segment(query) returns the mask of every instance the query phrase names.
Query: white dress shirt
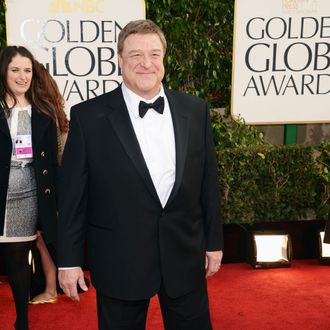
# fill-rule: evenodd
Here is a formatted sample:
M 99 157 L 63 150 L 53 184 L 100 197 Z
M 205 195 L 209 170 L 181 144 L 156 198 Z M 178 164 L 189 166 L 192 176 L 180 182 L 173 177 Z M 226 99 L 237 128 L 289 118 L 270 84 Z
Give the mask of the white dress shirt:
M 142 98 L 127 88 L 123 82 L 122 90 L 132 124 L 143 155 L 145 161 L 162 206 L 165 206 L 173 187 L 175 180 L 175 170 L 176 166 L 175 149 L 175 142 L 172 118 L 168 102 L 162 85 L 159 94 L 152 99 L 146 100 Z M 150 108 L 142 119 L 139 115 L 139 103 L 141 100 L 148 103 L 154 102 L 160 96 L 164 97 L 164 111 L 162 115 Z

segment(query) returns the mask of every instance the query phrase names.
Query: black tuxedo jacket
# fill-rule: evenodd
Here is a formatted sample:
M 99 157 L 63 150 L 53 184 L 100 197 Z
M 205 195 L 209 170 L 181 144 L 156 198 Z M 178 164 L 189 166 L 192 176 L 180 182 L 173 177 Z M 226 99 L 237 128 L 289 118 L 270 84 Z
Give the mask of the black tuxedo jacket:
M 57 150 L 57 134 L 55 122 L 49 117 L 32 107 L 32 120 L 31 118 L 32 132 L 33 164 L 35 171 L 37 185 L 38 207 L 38 227 L 43 231 L 43 236 L 47 243 L 54 243 L 57 231 L 57 208 L 56 191 L 58 171 Z M 10 167 L 11 156 L 13 147 L 7 120 L 1 107 L 0 109 L 0 148 L 1 152 L 0 163 L 0 235 L 3 235 L 3 231 Z
M 218 188 L 217 167 L 207 104 L 199 98 L 173 91 L 165 90 L 169 102 L 174 126 L 176 154 L 176 177 L 174 186 L 166 206 L 162 207 L 153 184 L 137 140 L 120 87 L 115 90 L 72 107 L 69 133 L 63 156 L 59 210 L 59 235 L 58 254 L 59 266 L 66 267 L 84 265 L 84 240 L 87 239 L 89 268 L 94 286 L 105 295 L 126 300 L 144 299 L 156 294 L 162 281 L 169 295 L 175 297 L 183 295 L 200 285 L 205 275 L 205 251 L 219 250 L 223 249 L 222 229 L 219 208 L 220 201 Z

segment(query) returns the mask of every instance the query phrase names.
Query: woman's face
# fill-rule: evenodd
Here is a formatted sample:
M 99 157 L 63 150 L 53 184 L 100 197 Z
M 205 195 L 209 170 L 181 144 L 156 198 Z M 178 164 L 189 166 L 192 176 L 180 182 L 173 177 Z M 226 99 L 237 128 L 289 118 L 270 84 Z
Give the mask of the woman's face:
M 17 54 L 17 55 L 13 57 L 11 62 L 9 64 L 7 70 L 7 83 L 9 88 L 13 93 L 18 98 L 25 95 L 30 87 L 32 79 L 33 72 L 32 63 L 30 59 Z

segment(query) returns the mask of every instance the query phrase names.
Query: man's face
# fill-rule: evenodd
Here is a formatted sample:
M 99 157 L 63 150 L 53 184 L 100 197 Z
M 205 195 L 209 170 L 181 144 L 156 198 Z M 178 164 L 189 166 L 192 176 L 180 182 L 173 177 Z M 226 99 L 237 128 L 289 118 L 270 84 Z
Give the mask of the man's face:
M 132 34 L 128 36 L 124 42 L 124 45 L 122 53 L 119 57 L 119 62 L 122 72 L 124 82 L 128 88 L 138 95 L 146 99 L 151 99 L 159 92 L 162 80 L 164 76 L 164 69 L 163 60 L 165 55 L 162 43 L 158 35 L 154 33 L 149 33 L 147 34 Z

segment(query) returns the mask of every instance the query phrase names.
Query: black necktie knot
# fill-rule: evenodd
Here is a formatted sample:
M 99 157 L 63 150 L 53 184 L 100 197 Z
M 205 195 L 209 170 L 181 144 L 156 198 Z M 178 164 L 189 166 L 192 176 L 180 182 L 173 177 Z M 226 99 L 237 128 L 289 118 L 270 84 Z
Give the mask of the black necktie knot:
M 140 101 L 139 106 L 139 114 L 142 119 L 150 108 L 151 108 L 158 112 L 158 113 L 162 114 L 164 110 L 164 99 L 163 97 L 159 97 L 152 103 L 147 103 L 143 101 Z

